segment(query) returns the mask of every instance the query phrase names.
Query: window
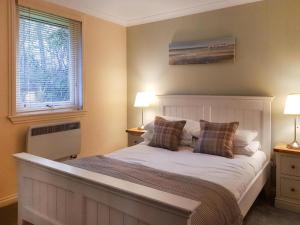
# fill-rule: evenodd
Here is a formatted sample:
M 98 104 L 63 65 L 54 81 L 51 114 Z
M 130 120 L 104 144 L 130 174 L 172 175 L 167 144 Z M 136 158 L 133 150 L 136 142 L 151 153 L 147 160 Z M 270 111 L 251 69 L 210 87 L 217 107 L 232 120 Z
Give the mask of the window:
M 18 18 L 18 26 L 16 48 L 16 107 L 15 109 L 16 113 L 21 113 L 62 109 L 71 109 L 78 110 L 82 109 L 82 77 L 81 22 L 54 15 L 25 7 L 17 6 Z

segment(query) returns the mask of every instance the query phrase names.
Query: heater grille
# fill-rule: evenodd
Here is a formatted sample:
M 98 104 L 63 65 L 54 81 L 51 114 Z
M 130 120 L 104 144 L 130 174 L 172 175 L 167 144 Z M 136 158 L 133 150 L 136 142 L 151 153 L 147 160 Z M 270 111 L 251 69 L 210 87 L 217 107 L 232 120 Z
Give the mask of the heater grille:
M 77 129 L 81 128 L 80 127 L 80 123 L 79 122 L 75 122 L 73 123 L 61 124 L 57 125 L 53 125 L 44 127 L 40 127 L 34 128 L 31 130 L 31 136 L 45 135 L 46 134 L 54 133 L 66 131 Z

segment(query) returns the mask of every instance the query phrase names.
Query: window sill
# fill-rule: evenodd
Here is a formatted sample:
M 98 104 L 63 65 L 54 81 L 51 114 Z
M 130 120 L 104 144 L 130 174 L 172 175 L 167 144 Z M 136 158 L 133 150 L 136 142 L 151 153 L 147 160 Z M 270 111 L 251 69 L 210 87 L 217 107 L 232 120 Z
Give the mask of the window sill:
M 21 113 L 14 115 L 8 116 L 9 120 L 14 124 L 20 124 L 36 122 L 44 121 L 48 121 L 61 119 L 76 118 L 87 115 L 87 111 L 81 110 L 54 110 L 56 111 L 48 112 L 39 112 Z

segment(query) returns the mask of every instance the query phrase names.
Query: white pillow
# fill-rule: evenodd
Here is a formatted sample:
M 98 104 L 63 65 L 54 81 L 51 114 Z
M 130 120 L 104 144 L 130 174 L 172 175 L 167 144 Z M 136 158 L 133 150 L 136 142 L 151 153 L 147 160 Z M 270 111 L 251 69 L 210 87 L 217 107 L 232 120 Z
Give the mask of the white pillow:
M 240 147 L 244 147 L 248 145 L 257 137 L 258 133 L 257 131 L 251 130 L 237 130 L 235 134 L 234 141 L 234 146 Z
M 140 136 L 143 138 L 145 143 L 148 144 L 149 144 L 153 137 L 153 132 L 148 130 L 143 134 Z
M 170 121 L 176 121 L 185 120 L 186 122 L 186 124 L 184 128 L 186 131 L 190 133 L 195 132 L 199 132 L 200 130 L 200 125 L 199 121 L 192 120 L 188 119 L 175 117 L 165 116 L 160 116 L 163 118 Z M 154 120 L 152 120 L 152 121 L 146 124 L 144 128 L 146 130 L 154 131 Z
M 200 125 L 199 121 L 197 121 L 181 118 L 176 117 L 162 116 L 165 119 L 170 121 L 174 121 L 185 120 L 186 122 L 182 133 L 180 145 L 185 146 L 193 146 L 193 137 L 195 133 L 200 133 Z M 151 141 L 153 136 L 154 130 L 154 121 L 150 121 L 152 122 L 147 123 L 144 128 L 144 129 L 148 131 L 142 135 L 145 141 Z
M 233 151 L 234 153 L 235 154 L 251 156 L 256 152 L 260 150 L 261 150 L 261 145 L 259 141 L 252 141 L 249 145 L 242 147 L 235 146 Z

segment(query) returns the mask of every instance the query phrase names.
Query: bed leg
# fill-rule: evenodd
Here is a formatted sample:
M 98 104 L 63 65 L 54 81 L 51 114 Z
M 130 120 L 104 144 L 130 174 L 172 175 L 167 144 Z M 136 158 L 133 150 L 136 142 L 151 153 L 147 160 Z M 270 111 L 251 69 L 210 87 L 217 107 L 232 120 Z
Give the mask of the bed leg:
M 268 202 L 273 203 L 275 197 L 276 191 L 275 186 L 276 188 L 275 182 L 276 182 L 274 174 L 276 174 L 274 170 L 275 169 L 274 166 L 271 166 L 270 170 L 270 174 L 267 181 L 266 182 L 265 186 L 263 188 L 263 194 L 267 201 L 270 201 Z

